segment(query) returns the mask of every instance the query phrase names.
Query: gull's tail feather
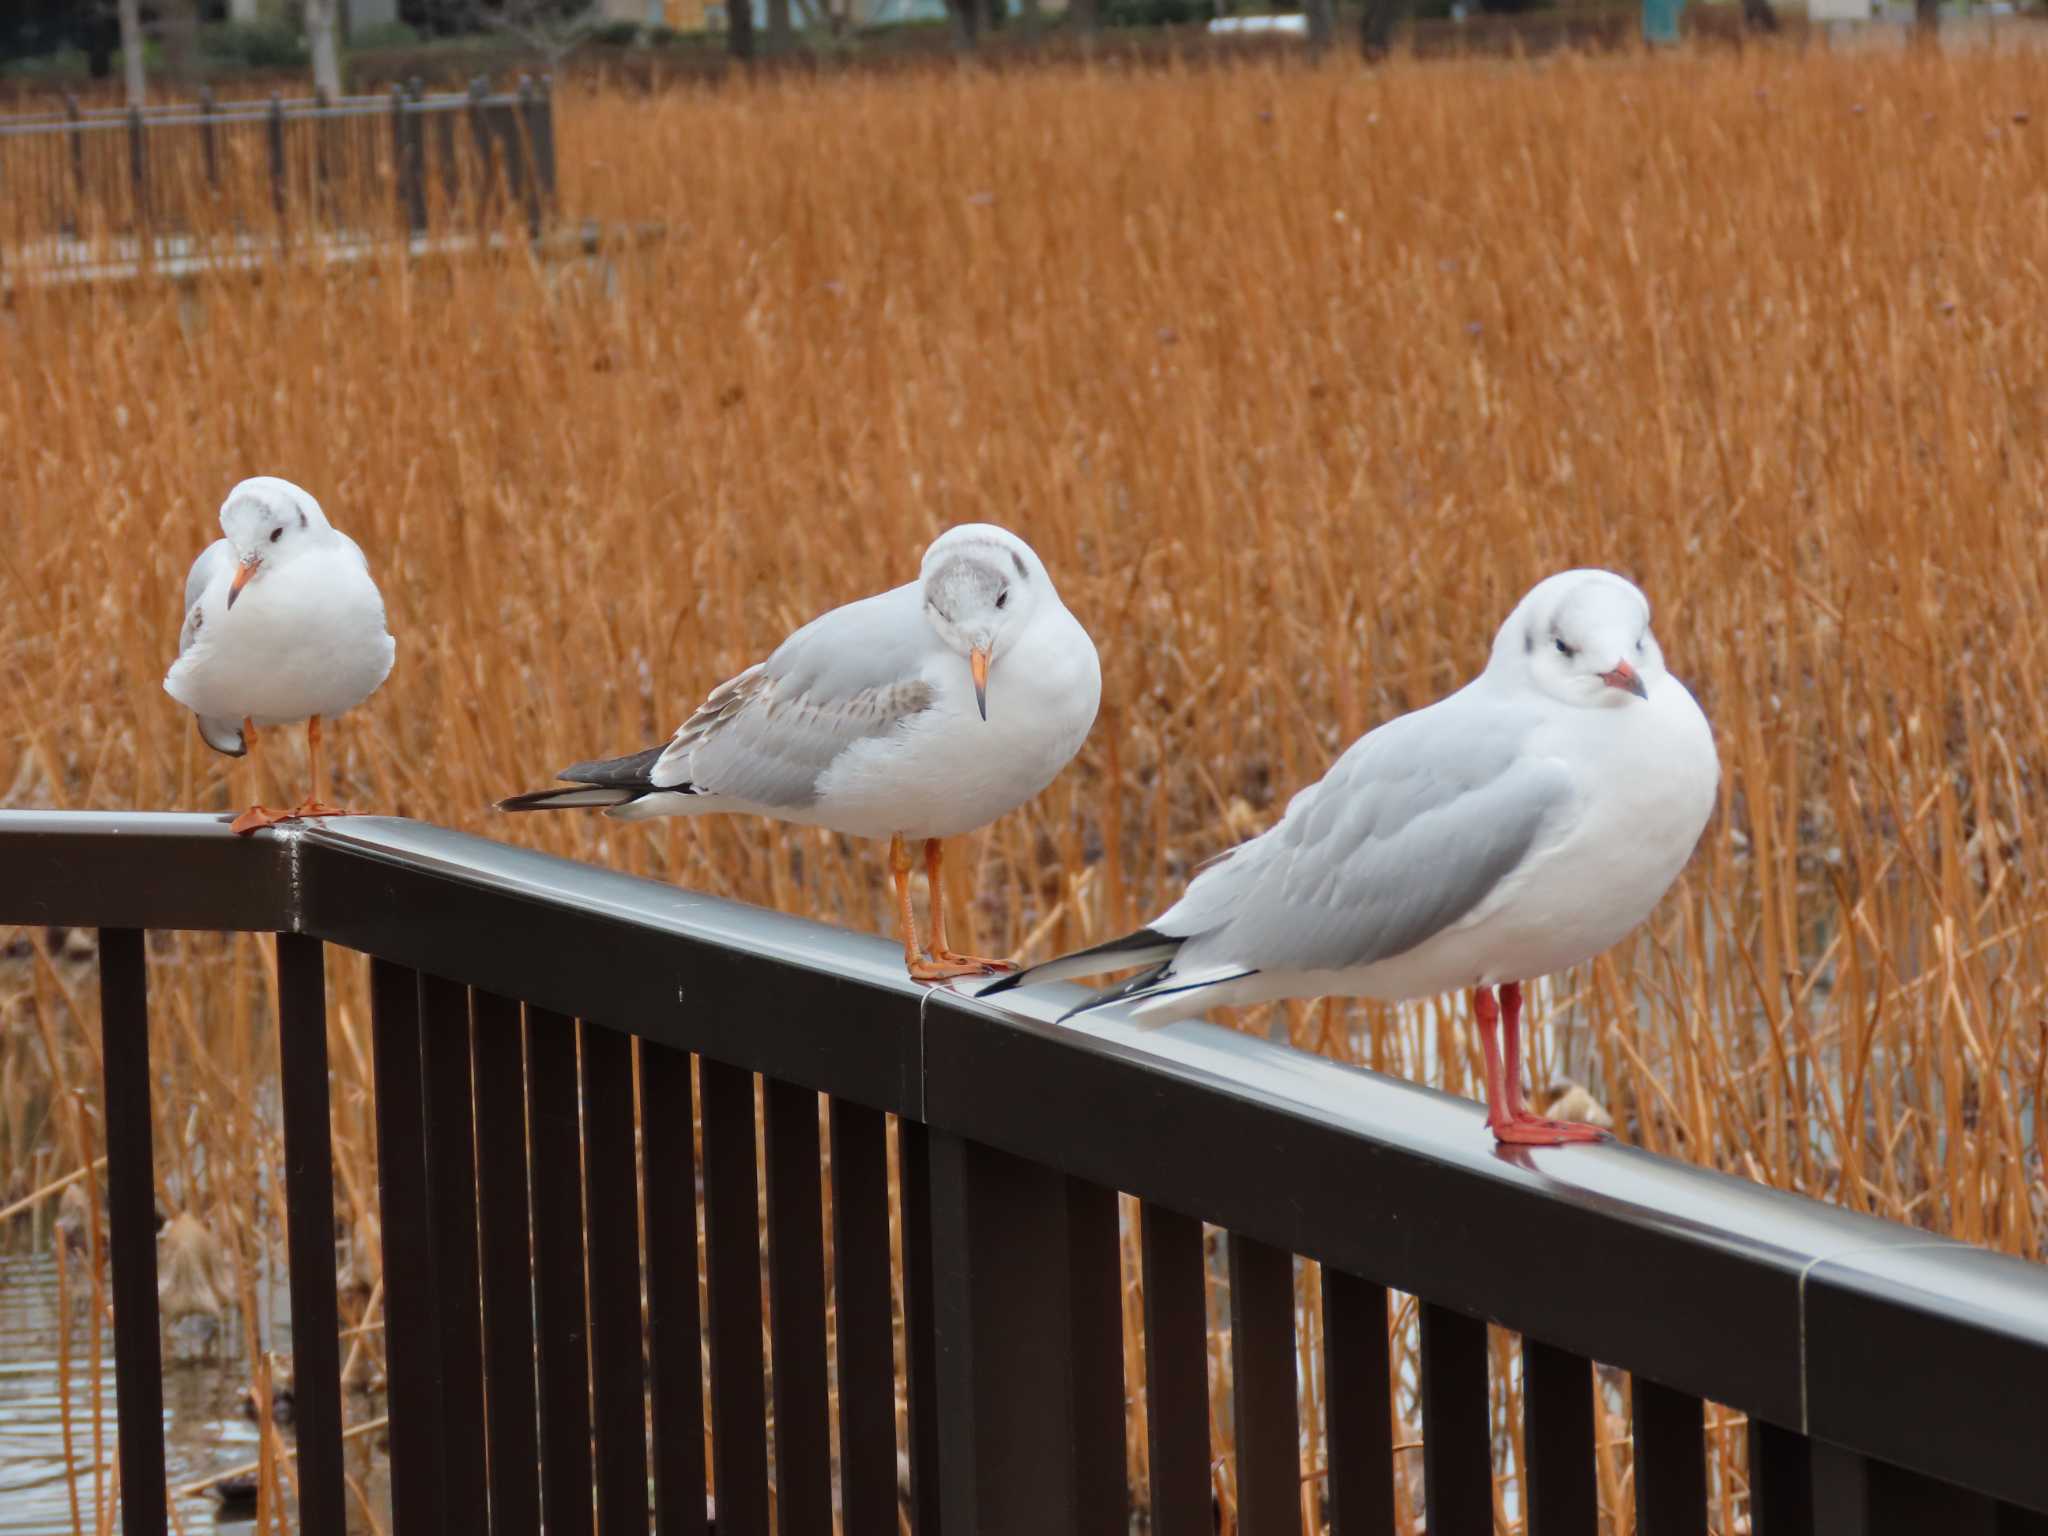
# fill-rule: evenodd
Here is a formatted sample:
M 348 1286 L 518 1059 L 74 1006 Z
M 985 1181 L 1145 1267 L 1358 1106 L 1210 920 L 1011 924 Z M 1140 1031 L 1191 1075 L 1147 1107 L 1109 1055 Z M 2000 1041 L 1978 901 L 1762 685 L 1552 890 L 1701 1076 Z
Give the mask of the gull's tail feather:
M 523 811 L 624 806 L 651 794 L 664 792 L 652 783 L 651 772 L 665 748 L 665 744 L 623 757 L 579 763 L 562 770 L 557 776 L 571 787 L 542 790 L 518 795 L 497 802 L 497 810 Z
M 1002 977 L 976 994 L 984 998 L 1024 984 L 1064 979 L 1123 969 L 1137 965 L 1151 965 L 1153 978 L 1164 970 L 1186 940 L 1143 927 L 1130 934 Z

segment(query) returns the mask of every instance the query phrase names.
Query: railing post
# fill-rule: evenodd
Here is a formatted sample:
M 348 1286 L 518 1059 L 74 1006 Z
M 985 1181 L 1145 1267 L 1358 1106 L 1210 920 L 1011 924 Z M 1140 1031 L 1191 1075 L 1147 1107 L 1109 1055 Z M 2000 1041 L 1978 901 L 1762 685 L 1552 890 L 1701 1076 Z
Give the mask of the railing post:
M 421 103 L 424 93 L 423 84 L 417 76 L 410 81 L 408 105 L 404 111 L 406 160 L 403 185 L 407 192 L 409 227 L 413 234 L 424 234 L 428 226 L 426 197 L 425 132 Z
M 284 218 L 287 198 L 284 132 L 284 110 L 281 97 L 274 92 L 270 97 L 266 128 L 273 208 L 280 221 Z
M 216 100 L 210 87 L 202 87 L 199 94 L 200 128 L 203 160 L 207 182 L 210 189 L 217 190 L 219 186 L 218 149 L 216 138 L 217 126 L 214 120 L 217 108 Z
M 1109 1378 L 1075 1368 L 1078 1355 L 1097 1334 L 1070 1265 L 1097 1249 L 1084 1218 L 1079 1244 L 1066 1175 L 948 1133 L 932 1131 L 930 1141 L 940 1500 L 944 1530 L 974 1536 L 1028 1536 L 1098 1529 L 1106 1512 L 1086 1507 L 1092 1476 L 1079 1437 L 1098 1422 L 1093 1397 Z
M 127 111 L 127 138 L 131 195 L 138 224 L 146 241 L 150 215 L 150 202 L 147 183 L 146 129 L 140 108 L 132 106 Z
M 514 134 L 521 140 L 523 149 L 519 192 L 526 209 L 530 237 L 538 239 L 541 225 L 541 196 L 537 171 L 537 146 L 532 131 L 536 115 L 532 79 L 522 75 L 517 84 L 516 104 L 510 109 Z
M 319 939 L 282 932 L 277 939 L 280 1071 L 286 1162 L 290 1291 L 298 1452 L 297 1469 L 300 1529 L 307 1536 L 343 1536 L 345 1520 L 331 1129 L 323 950 Z
M 492 137 L 485 113 L 487 86 L 485 78 L 479 75 L 472 78 L 468 87 L 465 111 L 476 156 L 476 174 L 473 199 L 472 214 L 479 226 L 486 222 L 485 213 L 495 200 L 495 176 Z
M 108 1168 L 108 1211 L 111 1252 L 122 1528 L 126 1536 L 161 1536 L 167 1521 L 162 1383 L 158 1310 L 146 968 L 143 932 L 133 929 L 99 930 L 104 1113 Z

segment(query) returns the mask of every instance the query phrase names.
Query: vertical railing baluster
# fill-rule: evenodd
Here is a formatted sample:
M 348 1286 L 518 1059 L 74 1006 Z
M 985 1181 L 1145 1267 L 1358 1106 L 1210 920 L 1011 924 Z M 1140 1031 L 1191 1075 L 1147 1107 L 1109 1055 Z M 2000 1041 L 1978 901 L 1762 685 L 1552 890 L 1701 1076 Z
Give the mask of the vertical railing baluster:
M 422 1260 L 433 1251 L 428 1189 L 417 974 L 403 966 L 371 960 L 371 1001 L 387 1357 L 391 1500 L 395 1536 L 430 1536 L 445 1529 L 442 1475 L 445 1459 L 441 1435 L 439 1331 L 431 1262 Z
M 1235 1424 L 1238 1519 L 1245 1536 L 1275 1536 L 1299 1527 L 1300 1459 L 1293 1318 L 1294 1300 L 1292 1255 L 1233 1232 L 1228 1237 L 1233 1403 Z
M 522 1023 L 517 1003 L 485 991 L 471 992 L 485 1369 L 487 1382 L 486 1427 L 492 1536 L 539 1536 L 540 1522 L 534 1316 L 532 1295 Z
M 930 1130 L 920 1121 L 897 1119 L 906 1368 L 906 1400 L 913 1536 L 938 1536 L 943 1528 L 940 1493 L 939 1410 L 937 1386 L 936 1282 L 932 1224 Z
M 1591 1363 L 1583 1357 L 1525 1336 L 1522 1341 L 1525 1472 L 1524 1496 L 1528 1507 L 1528 1536 L 1598 1536 L 1599 1519 L 1594 1434 L 1594 1387 Z
M 1066 1179 L 1068 1288 L 1071 1333 L 1068 1347 L 1074 1402 L 1077 1518 L 1072 1528 L 1076 1536 L 1125 1536 L 1129 1529 L 1129 1492 L 1125 1442 L 1125 1384 L 1123 1374 L 1122 1263 L 1117 1192 L 1071 1175 Z
M 160 1536 L 167 1524 L 162 1382 L 158 1308 L 145 934 L 136 929 L 99 930 L 100 1008 L 109 1231 L 111 1254 L 122 1527 L 125 1536 Z
M 1155 1536 L 1210 1536 L 1213 1531 L 1206 1349 L 1207 1334 L 1203 1232 L 1200 1221 L 1146 1202 L 1140 1215 L 1151 1533 Z
M 286 932 L 277 937 L 280 1071 L 285 1150 L 299 1524 L 304 1536 L 344 1536 L 345 1517 L 331 1121 L 323 946 L 318 939 Z
M 1057 1171 L 953 1134 L 932 1131 L 930 1148 L 940 1499 L 946 1528 L 986 1536 L 1034 1536 L 1083 1528 L 1078 1440 L 1069 1196 L 1066 1177 Z
M 770 1322 L 772 1333 L 777 1529 L 786 1536 L 831 1529 L 830 1418 L 827 1376 L 818 1093 L 772 1079 L 764 1079 L 763 1108 L 767 1179 Z
M 645 1531 L 648 1523 L 648 1476 L 644 1411 L 645 1369 L 642 1348 L 631 1046 L 628 1035 L 587 1023 L 582 1026 L 582 1065 L 585 1199 L 596 1456 L 597 1515 L 600 1531 Z
M 645 1172 L 643 1203 L 647 1248 L 655 1519 L 656 1536 L 705 1536 L 707 1525 L 694 1130 L 691 1060 L 687 1053 L 644 1039 L 639 1042 L 640 1106 Z
M 1807 1536 L 1814 1528 L 1810 1442 L 1802 1435 L 1752 1416 L 1748 1424 L 1749 1478 L 1749 1516 L 1751 1536 Z
M 1420 1344 L 1426 1504 L 1429 1536 L 1491 1536 L 1494 1530 L 1486 1323 L 1426 1301 L 1420 1303 Z
M 593 1529 L 591 1434 L 583 1260 L 584 1219 L 581 1205 L 576 1024 L 558 1013 L 527 1008 L 527 1084 L 534 1232 L 543 1517 L 548 1536 L 589 1536 Z
M 1632 1383 L 1635 1498 L 1638 1536 L 1707 1536 L 1704 1410 L 1701 1400 L 1636 1375 Z
M 886 1124 L 883 1112 L 834 1098 L 829 1107 L 838 1394 L 841 1453 L 841 1500 L 844 1536 L 895 1536 L 898 1526 Z
M 716 1524 L 720 1536 L 767 1536 L 768 1518 L 757 1170 L 755 1156 L 753 1075 L 745 1070 L 700 1057 L 699 1068 L 705 1191 L 710 1359 Z
M 469 1000 L 466 987 L 441 977 L 422 974 L 419 989 L 423 1085 L 427 1130 L 427 1184 L 435 1307 L 439 1325 L 444 1508 L 450 1515 L 486 1508 L 487 1494 L 478 1230 L 474 1155 Z
M 1811 1443 L 1812 1501 L 1812 1536 L 1976 1536 L 2034 1536 L 2045 1522 L 1979 1494 L 1817 1439 Z M 1643 1536 L 1657 1536 L 1656 1532 L 1638 1524 Z
M 1389 1402 L 1391 1375 L 1386 1288 L 1326 1265 L 1321 1270 L 1325 1367 L 1326 1443 L 1332 1536 L 1392 1536 L 1395 1516 L 1392 1419 Z

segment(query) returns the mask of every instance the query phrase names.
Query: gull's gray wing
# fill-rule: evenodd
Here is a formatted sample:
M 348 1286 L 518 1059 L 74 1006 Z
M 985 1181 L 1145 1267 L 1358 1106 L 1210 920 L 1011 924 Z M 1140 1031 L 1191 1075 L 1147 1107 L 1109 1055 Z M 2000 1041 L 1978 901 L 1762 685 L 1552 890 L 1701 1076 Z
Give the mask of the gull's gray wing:
M 207 547 L 195 561 L 188 573 L 184 597 L 184 617 L 179 640 L 180 657 L 189 651 L 205 627 L 200 599 L 221 572 L 234 566 L 234 557 L 228 539 L 222 538 Z M 215 750 L 231 756 L 242 756 L 247 750 L 239 720 L 200 716 L 197 721 L 202 739 Z
M 1573 795 L 1570 773 L 1558 760 L 1521 754 L 1522 729 L 1495 699 L 1481 709 L 1461 694 L 1383 725 L 1353 745 L 1322 780 L 1298 793 L 1277 825 L 1200 873 L 1180 902 L 1149 926 L 1156 934 L 1187 939 L 1173 968 L 1188 978 L 1217 966 L 1266 971 L 1329 971 L 1363 967 L 1406 952 L 1472 914 L 1520 864 Z
M 936 694 L 924 674 L 937 639 L 923 617 L 920 590 L 912 584 L 831 611 L 797 630 L 768 658 L 719 686 L 681 727 L 653 765 L 649 778 L 653 788 L 719 795 L 771 810 L 799 810 L 815 802 L 819 777 L 851 744 L 885 734 L 932 705 Z

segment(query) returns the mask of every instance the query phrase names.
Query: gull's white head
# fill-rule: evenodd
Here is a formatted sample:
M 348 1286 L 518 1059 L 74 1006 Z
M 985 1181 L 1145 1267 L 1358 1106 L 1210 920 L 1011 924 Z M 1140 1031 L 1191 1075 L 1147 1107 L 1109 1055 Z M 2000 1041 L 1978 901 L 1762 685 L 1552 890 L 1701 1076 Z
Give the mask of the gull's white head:
M 298 485 L 278 477 L 260 476 L 243 480 L 230 491 L 220 510 L 219 521 L 239 565 L 227 597 L 230 609 L 249 582 L 324 543 L 331 528 L 317 500 Z
M 1034 551 L 1022 539 L 993 524 L 966 524 L 949 529 L 929 546 L 922 561 L 920 584 L 925 618 L 944 644 L 967 658 L 984 720 L 986 716 L 989 670 L 999 662 L 1009 640 L 1024 630 L 1042 603 L 1056 600 L 1048 574 Z
M 1586 707 L 1625 707 L 1646 699 L 1666 673 L 1661 652 L 1651 631 L 1649 601 L 1637 587 L 1617 574 L 1597 569 L 1576 569 L 1551 576 L 1534 587 L 1515 608 L 1496 636 L 1487 672 L 1535 688 L 1564 703 Z

